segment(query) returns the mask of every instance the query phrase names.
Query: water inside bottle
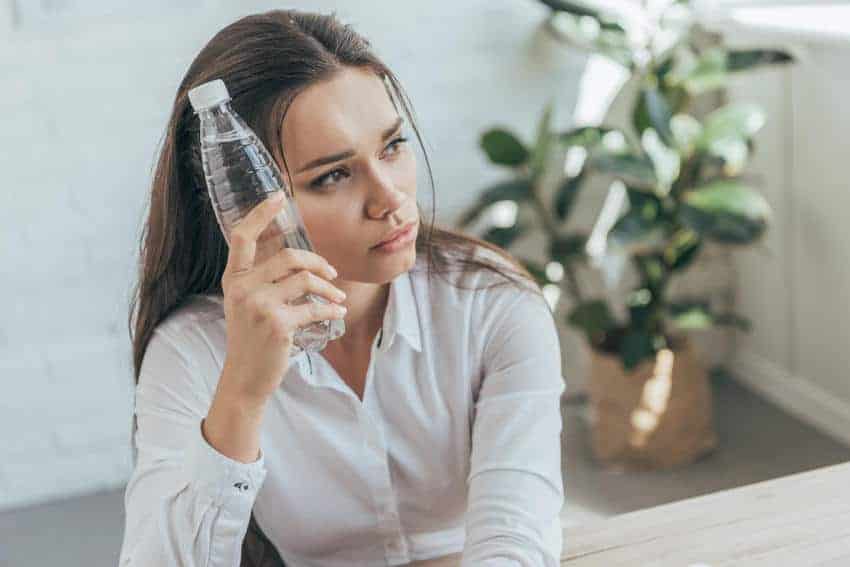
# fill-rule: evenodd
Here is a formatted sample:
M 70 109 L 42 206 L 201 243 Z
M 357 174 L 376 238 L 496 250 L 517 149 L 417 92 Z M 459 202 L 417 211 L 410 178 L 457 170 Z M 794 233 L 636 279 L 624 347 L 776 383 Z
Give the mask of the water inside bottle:
M 250 130 L 228 104 L 224 103 L 207 111 L 202 119 L 202 152 L 204 173 L 218 222 L 229 245 L 229 231 L 257 205 L 277 191 L 286 191 L 290 198 L 260 238 L 261 242 L 273 238 L 283 246 L 313 251 L 297 210 L 280 173 L 267 150 L 254 132 Z M 343 335 L 346 329 L 342 320 L 326 320 L 298 329 L 293 338 L 292 356 L 304 350 L 321 351 L 328 342 Z M 306 294 L 292 303 L 297 305 L 310 301 L 329 303 L 324 298 L 311 294 Z

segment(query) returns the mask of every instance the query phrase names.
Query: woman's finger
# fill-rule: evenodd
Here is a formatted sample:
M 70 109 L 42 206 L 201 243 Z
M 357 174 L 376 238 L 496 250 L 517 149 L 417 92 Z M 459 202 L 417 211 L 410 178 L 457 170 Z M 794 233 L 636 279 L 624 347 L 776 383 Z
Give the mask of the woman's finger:
M 324 277 L 329 280 L 335 280 L 338 276 L 336 270 L 321 256 L 311 251 L 293 248 L 285 248 L 280 250 L 274 255 L 255 267 L 256 275 L 260 283 L 271 283 L 282 279 L 297 271 L 308 270 Z
M 316 322 L 333 319 L 342 319 L 347 311 L 347 307 L 333 303 L 324 303 L 316 301 L 308 301 L 298 305 L 290 305 L 283 307 L 289 311 L 289 318 L 294 329 L 301 328 Z
M 257 246 L 257 241 L 259 237 L 280 210 L 284 201 L 284 193 L 280 191 L 271 196 L 255 207 L 233 227 L 230 233 L 228 259 L 225 271 L 234 274 L 249 270 L 253 267 Z
M 328 281 L 307 270 L 303 270 L 275 284 L 265 284 L 264 295 L 268 295 L 275 304 L 288 304 L 300 297 L 309 294 L 320 296 L 328 301 L 338 303 L 345 300 L 346 294 Z

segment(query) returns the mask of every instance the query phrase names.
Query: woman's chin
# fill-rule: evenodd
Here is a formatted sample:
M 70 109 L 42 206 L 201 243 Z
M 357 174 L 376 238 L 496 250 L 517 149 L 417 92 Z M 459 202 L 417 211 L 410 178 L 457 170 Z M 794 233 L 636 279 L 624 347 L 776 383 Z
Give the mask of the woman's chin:
M 370 254 L 360 266 L 365 267 L 365 270 L 356 270 L 360 273 L 352 274 L 354 277 L 344 279 L 374 283 L 386 283 L 392 280 L 399 275 L 412 269 L 416 262 L 417 254 L 415 248 L 411 247 L 411 249 L 402 253 L 388 255 L 376 254 Z

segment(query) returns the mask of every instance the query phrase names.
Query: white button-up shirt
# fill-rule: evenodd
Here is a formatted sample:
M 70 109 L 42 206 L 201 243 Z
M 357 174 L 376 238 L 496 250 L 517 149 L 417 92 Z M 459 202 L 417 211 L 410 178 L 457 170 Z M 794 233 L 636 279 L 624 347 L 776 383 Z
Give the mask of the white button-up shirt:
M 560 397 L 564 390 L 559 342 L 551 311 L 541 296 L 510 285 L 475 291 L 456 288 L 435 274 L 429 281 L 422 257 L 414 268 L 393 279 L 381 330 L 373 343 L 362 402 L 319 352 L 294 356 L 277 392 L 269 399 L 260 436 L 260 455 L 257 461 L 243 464 L 216 451 L 201 435 L 201 422 L 208 412 L 225 359 L 226 329 L 221 296 L 197 295 L 158 325 L 147 348 L 135 394 L 134 470 L 125 492 L 126 521 L 120 565 L 224 567 L 239 566 L 242 542 L 253 510 L 256 521 L 288 566 L 396 565 L 462 552 L 461 566 L 557 566 L 562 544 L 559 516 L 563 503 Z M 490 271 L 465 275 L 462 284 L 472 288 L 496 281 Z

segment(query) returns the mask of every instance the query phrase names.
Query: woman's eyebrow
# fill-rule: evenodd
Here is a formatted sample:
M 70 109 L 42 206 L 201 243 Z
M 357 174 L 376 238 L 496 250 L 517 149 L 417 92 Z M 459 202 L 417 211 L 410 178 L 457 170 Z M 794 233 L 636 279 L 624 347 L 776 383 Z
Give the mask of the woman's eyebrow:
M 306 164 L 296 171 L 297 174 L 320 166 L 325 165 L 353 157 L 355 154 L 354 150 L 348 150 L 338 153 L 314 159 Z M 403 118 L 399 116 L 392 125 L 385 129 L 382 133 L 382 141 L 385 141 L 394 134 L 404 122 Z

